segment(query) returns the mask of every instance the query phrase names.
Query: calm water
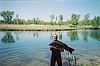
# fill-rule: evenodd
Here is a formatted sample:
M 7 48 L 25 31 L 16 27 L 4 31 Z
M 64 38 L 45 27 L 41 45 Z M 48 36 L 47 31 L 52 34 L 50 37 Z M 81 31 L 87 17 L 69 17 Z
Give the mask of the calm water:
M 67 31 L 61 32 L 63 31 L 59 32 L 0 32 L 0 66 L 50 66 L 50 53 L 48 44 L 52 41 L 53 41 L 52 36 L 52 35 L 56 33 L 57 34 L 59 35 L 59 40 L 63 41 L 65 43 L 69 46 L 75 49 L 76 51 L 74 53 L 78 58 L 77 63 L 100 63 L 100 30 L 80 30 L 76 31 Z M 66 55 L 65 51 L 62 55 L 62 58 L 62 59 L 66 59 L 68 58 L 64 57 L 63 56 L 67 56 Z

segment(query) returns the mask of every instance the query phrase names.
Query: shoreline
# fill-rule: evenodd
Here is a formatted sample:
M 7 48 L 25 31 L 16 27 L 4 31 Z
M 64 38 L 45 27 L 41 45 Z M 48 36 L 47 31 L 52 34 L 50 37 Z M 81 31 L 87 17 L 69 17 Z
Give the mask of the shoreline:
M 60 25 L 62 26 L 56 25 L 37 25 L 33 24 L 29 25 L 20 25 L 6 24 L 0 24 L 0 31 L 62 31 L 75 30 L 88 30 L 86 29 L 95 30 L 100 30 L 100 26 L 99 28 L 94 28 L 90 26 L 82 26 L 72 27 L 65 25 Z

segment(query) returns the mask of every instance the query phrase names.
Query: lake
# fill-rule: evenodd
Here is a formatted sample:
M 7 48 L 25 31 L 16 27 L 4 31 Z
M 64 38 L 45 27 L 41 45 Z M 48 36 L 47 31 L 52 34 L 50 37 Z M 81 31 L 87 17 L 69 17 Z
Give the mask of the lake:
M 100 64 L 100 30 L 76 30 L 78 31 L 72 30 L 74 31 L 59 31 L 44 32 L 40 31 L 42 32 L 30 31 L 32 32 L 28 31 L 24 32 L 25 31 L 18 31 L 20 32 L 16 31 L 10 32 L 11 31 L 2 32 L 1 30 L 0 35 L 0 66 L 50 66 L 50 52 L 48 44 L 53 41 L 52 35 L 53 36 L 54 34 L 58 34 L 58 39 L 63 42 L 67 44 L 69 46 L 75 49 L 75 53 L 74 51 L 73 54 L 69 54 L 68 52 L 64 51 L 64 53 L 62 53 L 62 60 L 67 60 L 67 58 L 74 58 L 72 57 L 76 56 L 77 62 L 77 64 L 85 64 L 85 63 L 94 65 L 99 64 Z

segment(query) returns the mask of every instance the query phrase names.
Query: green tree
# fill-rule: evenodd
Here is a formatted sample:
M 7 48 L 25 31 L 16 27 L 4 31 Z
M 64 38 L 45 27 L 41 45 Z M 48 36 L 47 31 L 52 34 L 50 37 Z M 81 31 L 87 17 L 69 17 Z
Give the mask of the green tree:
M 13 20 L 14 24 L 25 24 L 25 20 L 21 19 L 15 19 Z
M 87 13 L 84 17 L 84 20 L 88 21 L 89 19 L 89 15 L 91 14 Z
M 13 19 L 14 11 L 2 11 L 4 12 L 0 12 L 0 16 L 3 17 L 4 21 L 9 22 L 7 23 L 11 23 L 11 21 L 12 17 Z
M 82 19 L 82 24 L 85 25 L 89 25 L 90 24 L 89 21 L 90 21 L 89 18 L 90 14 L 88 12 L 84 17 L 83 21 Z
M 55 23 L 57 23 L 57 17 L 56 15 Z
M 53 21 L 55 17 L 54 14 L 52 14 L 50 15 L 51 21 L 52 26 L 53 25 Z
M 40 21 L 38 16 L 36 19 L 36 24 L 39 24 Z
M 59 25 L 63 24 L 62 23 L 63 17 L 63 15 L 59 15 L 59 23 L 60 21 Z
M 72 14 L 71 17 L 71 24 L 77 26 L 78 24 L 78 23 L 80 16 L 79 14 Z
M 34 17 L 32 21 L 31 19 L 31 24 L 42 24 L 39 22 L 43 22 L 39 19 L 39 17 L 35 18 Z
M 36 20 L 37 19 L 33 18 L 33 24 L 35 24 Z
M 18 24 L 19 22 L 19 15 L 17 13 L 15 16 L 15 19 L 13 19 L 13 24 Z
M 17 20 L 19 17 L 19 15 L 17 13 L 15 17 L 16 17 Z
M 97 16 L 96 18 L 96 15 L 92 21 L 92 27 L 97 28 L 99 27 L 100 23 L 100 16 Z

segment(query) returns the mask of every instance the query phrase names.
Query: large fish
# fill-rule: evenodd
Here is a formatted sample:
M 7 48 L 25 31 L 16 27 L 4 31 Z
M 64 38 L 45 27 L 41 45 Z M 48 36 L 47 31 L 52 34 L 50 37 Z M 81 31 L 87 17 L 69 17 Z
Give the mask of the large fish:
M 64 43 L 60 41 L 54 41 L 50 43 L 49 46 L 52 46 L 59 49 L 63 48 L 67 51 L 68 51 L 72 54 L 73 51 L 75 51 L 73 48 L 69 47 L 67 47 L 69 46 Z M 49 49 L 52 50 L 52 48 Z M 53 47 L 53 49 L 54 49 L 54 48 Z

